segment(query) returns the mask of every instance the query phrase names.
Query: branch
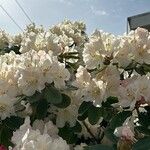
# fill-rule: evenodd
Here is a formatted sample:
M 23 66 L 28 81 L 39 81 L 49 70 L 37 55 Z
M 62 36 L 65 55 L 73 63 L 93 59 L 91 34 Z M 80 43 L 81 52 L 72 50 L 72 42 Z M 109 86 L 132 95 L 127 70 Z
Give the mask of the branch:
M 86 121 L 83 121 L 83 125 L 84 125 L 91 136 L 93 137 L 97 144 L 99 144 L 99 141 L 91 131 L 88 127 L 86 123 L 84 122 Z

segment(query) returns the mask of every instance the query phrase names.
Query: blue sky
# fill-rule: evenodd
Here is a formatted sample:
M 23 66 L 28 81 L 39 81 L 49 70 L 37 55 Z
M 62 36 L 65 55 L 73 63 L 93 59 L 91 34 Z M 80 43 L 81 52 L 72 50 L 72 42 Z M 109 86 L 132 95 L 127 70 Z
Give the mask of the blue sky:
M 110 32 L 114 34 L 123 34 L 126 30 L 126 17 L 131 16 L 138 14 L 150 11 L 150 0 L 18 0 L 22 6 L 26 11 L 30 17 L 36 24 L 41 25 L 41 24 L 47 27 L 58 23 L 65 19 L 84 21 L 87 25 L 87 30 L 90 34 L 95 28 L 104 30 L 105 31 Z M 23 13 L 17 5 L 14 0 L 0 0 L 0 4 L 6 9 L 22 28 L 23 28 L 30 23 Z M 16 33 L 21 32 L 16 26 L 0 8 L 0 28 L 4 29 L 11 33 Z

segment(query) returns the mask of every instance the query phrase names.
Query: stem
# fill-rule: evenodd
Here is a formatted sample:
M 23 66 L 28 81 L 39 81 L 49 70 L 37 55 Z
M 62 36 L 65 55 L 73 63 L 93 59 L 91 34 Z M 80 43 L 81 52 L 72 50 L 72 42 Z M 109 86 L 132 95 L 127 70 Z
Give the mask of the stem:
M 83 125 L 84 125 L 91 136 L 93 137 L 97 144 L 99 143 L 98 139 L 97 139 L 88 127 L 86 123 L 84 122 L 86 121 L 83 121 Z
M 100 130 L 99 137 L 98 135 L 99 138 L 98 140 L 100 144 L 101 142 L 104 137 L 104 131 Z

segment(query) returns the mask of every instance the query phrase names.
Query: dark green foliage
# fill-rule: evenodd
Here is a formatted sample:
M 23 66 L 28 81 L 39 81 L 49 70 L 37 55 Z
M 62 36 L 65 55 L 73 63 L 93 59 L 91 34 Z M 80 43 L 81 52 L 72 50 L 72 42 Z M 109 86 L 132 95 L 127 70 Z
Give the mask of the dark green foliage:
M 68 144 L 72 144 L 77 142 L 77 133 L 80 133 L 82 129 L 82 128 L 79 122 L 76 122 L 76 125 L 74 127 L 70 127 L 69 124 L 66 124 L 63 128 L 59 128 L 59 136 L 60 136 L 65 140 L 66 140 Z
M 58 91 L 55 87 L 49 86 L 45 88 L 44 91 L 44 97 L 47 101 L 49 103 L 56 104 L 60 104 L 62 101 L 62 96 L 59 90 Z
M 150 150 L 150 137 L 145 137 L 145 138 L 138 140 L 134 145 L 133 143 L 133 147 L 132 150 Z
M 65 108 L 69 106 L 71 102 L 71 101 L 70 97 L 65 94 L 62 94 L 62 102 L 58 104 L 55 104 L 55 106 L 57 106 L 59 108 Z
M 78 112 L 79 114 L 78 119 L 82 121 L 83 120 L 85 120 L 88 116 L 88 119 L 90 123 L 91 124 L 93 125 L 97 123 L 102 115 L 102 109 L 99 107 L 94 106 L 91 102 L 86 102 L 84 101 L 80 106 Z
M 87 150 L 115 150 L 111 147 L 106 145 L 99 144 L 97 145 L 86 147 L 83 149 Z
M 132 112 L 130 111 L 124 111 L 119 113 L 113 117 L 110 123 L 110 128 L 113 129 L 118 128 L 116 127 L 122 126 L 125 120 L 132 115 Z
M 0 144 L 1 144 L 7 147 L 9 146 L 13 146 L 13 142 L 12 144 L 11 139 L 12 136 L 14 131 L 18 129 L 24 122 L 24 119 L 16 116 L 12 116 L 8 118 L 5 118 L 7 119 L 1 121 L 0 128 Z

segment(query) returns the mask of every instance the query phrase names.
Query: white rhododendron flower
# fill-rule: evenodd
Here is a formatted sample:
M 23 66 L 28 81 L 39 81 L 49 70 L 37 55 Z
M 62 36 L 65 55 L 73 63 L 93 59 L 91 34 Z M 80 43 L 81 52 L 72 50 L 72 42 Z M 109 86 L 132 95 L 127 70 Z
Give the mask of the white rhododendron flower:
M 56 138 L 57 136 L 58 138 L 58 130 L 57 126 L 56 126 L 50 121 L 46 122 L 48 121 L 39 120 L 35 120 L 33 123 L 33 129 L 36 130 L 36 129 L 40 130 L 41 133 L 46 133 L 52 137 Z
M 49 32 L 47 32 L 45 36 L 46 42 L 46 49 L 49 50 L 53 51 L 54 53 L 54 55 L 61 53 L 61 48 L 59 44 L 58 45 L 59 41 L 59 37 L 56 35 Z
M 79 88 L 77 91 L 77 92 L 81 98 L 82 101 L 92 101 L 96 104 L 97 104 L 101 105 L 102 99 L 103 99 L 106 87 L 102 80 L 98 80 L 94 79 L 93 80 L 90 74 L 91 73 L 88 73 L 87 69 L 82 66 L 80 66 L 77 70 L 76 77 L 76 81 L 72 84 Z
M 20 45 L 22 41 L 22 34 L 16 34 L 18 35 L 11 36 L 10 41 L 11 44 L 14 45 Z
M 21 41 L 21 45 L 20 52 L 23 53 L 28 52 L 30 50 L 35 48 L 35 46 L 36 34 L 33 32 L 31 32 L 31 33 L 26 36 L 28 37 L 23 38 L 22 43 Z
M 90 38 L 89 41 L 89 43 L 86 43 L 85 46 L 83 53 L 83 59 L 87 68 L 89 69 L 93 69 L 99 67 L 99 66 L 103 66 L 106 58 L 110 57 L 110 60 L 113 54 L 113 53 L 117 48 L 119 43 L 117 41 L 113 35 L 103 33 L 102 31 L 98 31 L 96 30 Z
M 9 37 L 5 32 L 5 31 L 0 30 L 0 49 L 2 49 L 8 46 L 9 42 Z
M 65 34 L 68 38 L 72 38 L 75 44 L 78 46 L 82 45 L 83 42 L 84 44 L 86 37 L 86 35 L 82 33 L 85 29 L 85 24 L 82 22 L 72 22 L 68 20 L 67 20 L 63 22 L 57 25 L 56 25 L 50 29 L 52 33 L 54 33 L 58 35 L 60 35 Z
M 94 39 L 94 36 L 92 36 L 89 42 L 89 44 L 88 42 L 85 46 L 85 48 L 83 52 L 83 59 L 88 69 L 92 69 L 98 67 L 98 65 L 103 65 L 104 57 L 105 53 L 105 49 L 103 44 L 102 41 L 100 33 L 99 32 L 99 37 L 96 36 Z
M 97 80 L 103 81 L 103 82 L 106 86 L 106 94 L 105 92 L 106 96 L 105 94 L 106 97 L 113 96 L 118 96 L 118 92 L 120 83 L 120 74 L 116 66 L 111 66 L 111 65 L 107 67 L 99 73 L 97 75 Z
M 45 87 L 45 81 L 43 76 L 41 72 L 39 72 L 39 70 L 32 68 L 27 68 L 26 70 L 22 69 L 18 70 L 18 71 L 20 75 L 20 77 L 18 79 L 18 86 L 22 91 L 23 94 L 28 96 L 32 96 L 35 92 L 36 91 L 42 92 L 40 91 L 43 90 Z
M 58 150 L 60 149 L 65 150 L 69 150 L 69 146 L 67 144 L 63 139 L 59 137 L 55 138 L 52 138 L 49 134 L 45 133 L 41 133 L 39 129 L 33 130 L 32 127 L 30 125 L 30 120 L 28 116 L 25 120 L 25 123 L 21 126 L 19 130 L 15 131 L 12 138 L 12 141 L 15 145 L 16 143 L 14 150 L 51 150 Z
M 20 91 L 18 87 L 17 86 L 17 77 L 16 79 L 14 75 L 16 71 L 15 67 L 6 65 L 4 62 L 1 66 L 0 79 L 0 94 L 7 94 L 9 96 L 13 98 L 20 94 Z
M 150 64 L 150 58 L 149 60 L 150 56 L 150 35 L 148 31 L 148 30 L 141 28 L 137 28 L 135 31 L 130 33 L 129 35 L 131 36 L 131 40 L 130 42 L 132 46 L 132 50 L 131 48 L 133 55 L 133 57 L 135 61 L 141 63 L 145 63 Z M 130 38 L 129 39 L 130 41 Z
M 60 63 L 58 62 L 55 67 L 55 71 L 54 69 L 52 73 L 53 77 L 53 80 L 56 88 L 57 87 L 59 89 L 66 87 L 65 86 L 65 81 L 69 80 L 70 76 L 70 74 L 67 69 L 66 69 L 64 64 L 62 63 Z
M 76 121 L 78 114 L 78 107 L 75 105 L 70 105 L 70 106 L 64 109 L 59 109 L 57 114 L 56 123 L 57 127 L 61 127 L 61 128 L 65 126 L 65 123 L 69 123 L 72 128 L 76 123 Z
M 59 41 L 63 52 L 63 47 L 64 49 L 67 45 L 67 47 L 73 45 L 74 44 L 74 40 L 70 37 L 69 37 L 65 34 L 63 32 L 63 35 L 59 35 Z
M 122 85 L 119 90 L 120 90 L 120 105 L 125 106 L 125 107 L 130 106 L 131 108 L 135 106 L 135 104 L 137 101 L 141 101 L 141 103 L 145 103 L 148 102 L 149 104 L 150 95 L 149 91 L 150 87 L 150 81 L 148 76 L 138 76 L 137 78 L 133 80 L 129 80 L 127 85 L 123 87 Z
M 17 100 L 16 98 L 12 98 L 5 94 L 1 95 L 0 96 L 0 117 L 3 121 L 6 117 L 10 117 L 10 116 L 15 114 L 14 104 L 18 101 Z
M 45 82 L 50 83 L 54 82 L 55 86 L 60 89 L 65 87 L 65 81 L 69 80 L 70 76 L 70 74 L 63 63 L 58 62 L 57 58 L 52 55 L 52 53 L 47 54 L 45 51 L 41 51 L 37 52 L 33 50 L 24 54 L 20 55 L 20 57 L 16 56 L 16 59 L 15 56 L 11 58 L 8 61 L 7 60 L 7 54 L 5 60 L 2 56 L 3 61 L 5 61 L 6 59 L 7 63 L 3 63 L 2 61 L 1 69 L 4 72 L 1 72 L 1 76 L 2 80 L 1 79 L 1 84 L 6 84 L 2 87 L 1 91 L 8 92 L 8 95 L 11 91 L 15 97 L 17 94 L 21 94 L 21 93 L 25 95 L 30 96 L 32 95 L 37 91 L 41 92 L 45 87 Z M 10 60 L 14 65 L 15 66 L 8 65 L 9 62 L 10 64 Z M 3 87 L 6 86 L 6 89 Z
M 51 30 L 46 31 L 42 28 L 38 28 L 34 25 L 36 24 L 31 24 L 28 26 L 27 27 L 26 31 L 22 36 L 22 40 L 20 40 L 21 44 L 20 52 L 23 53 L 30 51 L 32 49 L 37 50 L 35 51 L 43 50 L 47 52 L 52 50 L 54 55 L 58 55 L 61 53 L 63 53 L 64 49 L 67 46 L 69 49 L 69 46 L 75 45 L 76 47 L 80 47 L 79 50 L 82 47 L 86 40 L 87 39 L 86 34 L 83 33 L 85 29 L 85 24 L 77 22 L 71 23 L 73 22 L 67 21 L 65 21 L 61 24 L 59 24 L 51 28 L 49 29 Z M 12 36 L 12 41 L 14 41 L 14 39 Z
M 132 53 L 131 48 L 131 46 L 128 40 L 128 39 L 127 35 L 126 37 L 120 37 L 120 42 L 118 48 L 114 53 L 114 62 L 117 62 L 120 67 L 127 67 L 132 61 L 133 57 L 131 51 Z
M 32 32 L 36 34 L 41 33 L 45 32 L 44 31 L 44 29 L 42 25 L 37 27 L 34 22 L 33 24 L 32 22 L 32 24 L 27 25 L 25 31 L 24 35 L 25 34 L 30 34 Z
M 132 61 L 133 59 L 135 62 L 142 63 L 140 64 L 145 63 L 150 64 L 149 58 L 150 56 L 150 36 L 149 32 L 145 29 L 141 28 L 137 28 L 135 31 L 131 31 L 129 34 L 122 37 L 121 37 L 120 41 L 119 48 L 115 53 L 115 58 L 121 67 L 127 67 Z

